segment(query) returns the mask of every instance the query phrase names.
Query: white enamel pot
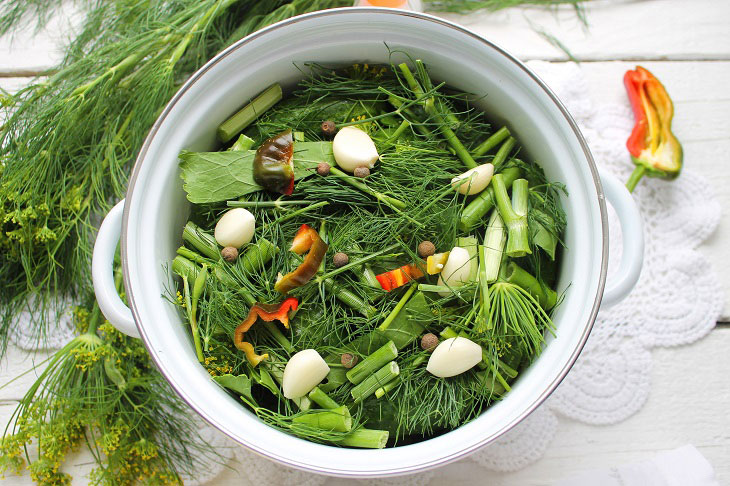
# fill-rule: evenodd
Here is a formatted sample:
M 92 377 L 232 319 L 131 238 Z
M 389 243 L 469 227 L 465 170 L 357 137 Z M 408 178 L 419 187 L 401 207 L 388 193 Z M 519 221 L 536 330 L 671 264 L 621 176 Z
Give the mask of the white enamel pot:
M 313 13 L 284 21 L 246 37 L 214 58 L 189 79 L 165 108 L 144 142 L 131 177 L 127 197 L 108 214 L 100 229 L 93 257 L 94 286 L 101 310 L 109 320 L 129 335 L 141 336 L 161 372 L 190 407 L 218 429 L 251 450 L 286 465 L 323 474 L 352 477 L 376 477 L 410 473 L 452 462 L 491 442 L 520 422 L 544 401 L 567 374 L 586 341 L 600 306 L 616 303 L 630 291 L 639 276 L 643 252 L 642 224 L 631 196 L 619 181 L 597 169 L 584 139 L 563 105 L 543 82 L 522 63 L 487 40 L 455 24 L 425 15 L 391 9 L 347 8 Z M 178 153 L 183 149 L 198 151 L 216 149 L 215 128 L 249 99 L 276 81 L 289 88 L 302 76 L 295 64 L 311 61 L 333 65 L 357 62 L 388 63 L 388 49 L 401 49 L 424 61 L 435 79 L 483 97 L 480 104 L 497 124 L 507 124 L 529 156 L 541 164 L 550 180 L 565 182 L 571 195 L 563 200 L 568 222 L 558 290 L 568 290 L 553 319 L 558 330 L 536 362 L 518 379 L 511 392 L 477 419 L 442 436 L 411 445 L 379 450 L 355 450 L 311 443 L 269 428 L 215 383 L 197 361 L 189 333 L 178 310 L 162 298 L 169 281 L 167 267 L 181 242 L 181 233 L 189 211 L 178 169 Z M 621 222 L 624 248 L 619 268 L 606 286 L 608 227 L 604 197 L 614 206 Z M 113 288 L 112 259 L 120 234 L 124 280 L 130 309 L 124 306 Z

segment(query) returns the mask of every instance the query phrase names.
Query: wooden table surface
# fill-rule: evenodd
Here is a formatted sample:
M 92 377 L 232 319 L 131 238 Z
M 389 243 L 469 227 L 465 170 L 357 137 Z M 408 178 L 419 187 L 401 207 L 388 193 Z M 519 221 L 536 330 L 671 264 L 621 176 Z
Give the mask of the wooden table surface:
M 638 62 L 656 74 L 666 86 L 676 105 L 674 129 L 685 150 L 685 166 L 706 174 L 723 208 L 730 207 L 730 20 L 730 0 L 594 0 L 585 5 L 589 28 L 584 27 L 570 8 L 562 7 L 553 11 L 531 8 L 516 8 L 494 13 L 482 12 L 467 16 L 446 15 L 502 46 L 523 60 L 541 59 L 559 63 L 569 61 L 566 53 L 550 44 L 537 30 L 555 36 L 579 62 L 589 82 L 594 101 L 625 102 L 622 74 Z M 730 354 L 730 298 L 726 301 L 719 325 L 705 338 L 689 346 L 653 349 L 652 390 L 643 409 L 624 422 L 610 426 L 591 426 L 561 418 L 556 438 L 540 461 L 516 473 L 489 475 L 488 485 L 549 485 L 562 478 L 587 469 L 602 468 L 648 459 L 656 454 L 691 442 L 714 465 L 720 484 L 730 484 Z M 28 83 L 29 78 L 53 66 L 61 57 L 59 47 L 72 29 L 73 21 L 57 15 L 49 27 L 35 37 L 22 32 L 11 38 L 0 39 L 0 88 L 12 91 Z M 730 234 L 730 211 L 724 211 L 718 231 L 699 249 L 711 260 L 726 293 L 730 297 L 730 259 L 726 258 Z M 468 460 L 439 469 L 432 484 L 473 485 L 477 467 Z M 32 379 L 32 375 L 0 390 L 0 421 L 5 422 Z M 20 350 L 12 349 L 0 368 L 0 383 L 4 383 L 33 364 Z M 74 484 L 86 484 L 85 473 L 91 458 L 81 453 L 65 469 L 74 476 Z M 216 485 L 249 484 L 244 473 L 225 471 L 216 481 Z M 28 477 L 8 476 L 5 484 L 32 484 Z M 328 484 L 347 485 L 355 482 L 333 479 Z

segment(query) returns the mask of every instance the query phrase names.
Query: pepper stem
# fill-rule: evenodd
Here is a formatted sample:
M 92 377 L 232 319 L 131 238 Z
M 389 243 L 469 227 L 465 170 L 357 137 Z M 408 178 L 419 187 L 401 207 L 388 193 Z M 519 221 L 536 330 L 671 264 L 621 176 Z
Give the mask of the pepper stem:
M 642 165 L 637 165 L 626 183 L 626 188 L 632 193 L 638 183 L 645 174 L 647 169 Z

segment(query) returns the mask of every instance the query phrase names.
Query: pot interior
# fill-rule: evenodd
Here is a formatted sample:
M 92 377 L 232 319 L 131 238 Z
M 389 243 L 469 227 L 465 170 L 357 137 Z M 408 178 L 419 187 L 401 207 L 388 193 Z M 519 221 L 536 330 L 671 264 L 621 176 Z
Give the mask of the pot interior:
M 321 12 L 283 22 L 251 36 L 218 56 L 202 69 L 179 91 L 153 128 L 135 166 L 126 201 L 122 246 L 127 293 L 137 324 L 154 360 L 175 389 L 200 415 L 234 439 L 257 452 L 288 465 L 328 474 L 358 477 L 402 474 L 453 461 L 509 430 L 542 402 L 565 375 L 580 351 L 596 315 L 605 278 L 606 248 L 605 205 L 591 157 L 574 123 L 553 96 L 531 72 L 503 51 L 464 29 L 435 18 L 393 10 L 347 9 Z M 557 329 L 540 358 L 519 379 L 509 394 L 472 422 L 442 436 L 418 443 L 379 451 L 346 449 L 311 443 L 269 428 L 215 383 L 197 361 L 186 325 L 176 309 L 161 297 L 172 284 L 167 269 L 179 245 L 189 209 L 179 175 L 177 154 L 183 149 L 198 151 L 216 149 L 215 130 L 220 123 L 274 81 L 290 88 L 302 75 L 297 66 L 311 61 L 329 65 L 400 62 L 406 57 L 396 52 L 391 59 L 389 49 L 405 51 L 426 63 L 433 78 L 482 98 L 479 103 L 497 125 L 506 124 L 528 154 L 543 167 L 549 179 L 565 183 L 571 196 L 563 199 L 568 221 L 558 289 L 566 294 L 553 319 Z

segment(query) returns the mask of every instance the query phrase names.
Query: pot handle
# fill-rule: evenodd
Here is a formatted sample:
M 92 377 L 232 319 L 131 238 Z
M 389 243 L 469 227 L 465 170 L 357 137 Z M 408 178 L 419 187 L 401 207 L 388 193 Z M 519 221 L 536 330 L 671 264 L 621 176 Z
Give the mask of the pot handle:
M 100 309 L 109 322 L 119 331 L 131 337 L 140 338 L 139 333 L 130 310 L 121 299 L 117 291 L 114 280 L 113 264 L 114 258 L 121 233 L 122 218 L 125 200 L 121 200 L 109 212 L 104 219 L 99 229 L 93 250 L 92 265 L 92 277 L 95 295 Z
M 598 169 L 605 196 L 607 200 L 616 211 L 621 226 L 623 247 L 621 260 L 618 271 L 607 279 L 601 305 L 605 308 L 615 305 L 628 295 L 639 279 L 643 263 L 644 249 L 644 243 L 643 224 L 639 210 L 630 192 L 617 178 L 604 169 Z

